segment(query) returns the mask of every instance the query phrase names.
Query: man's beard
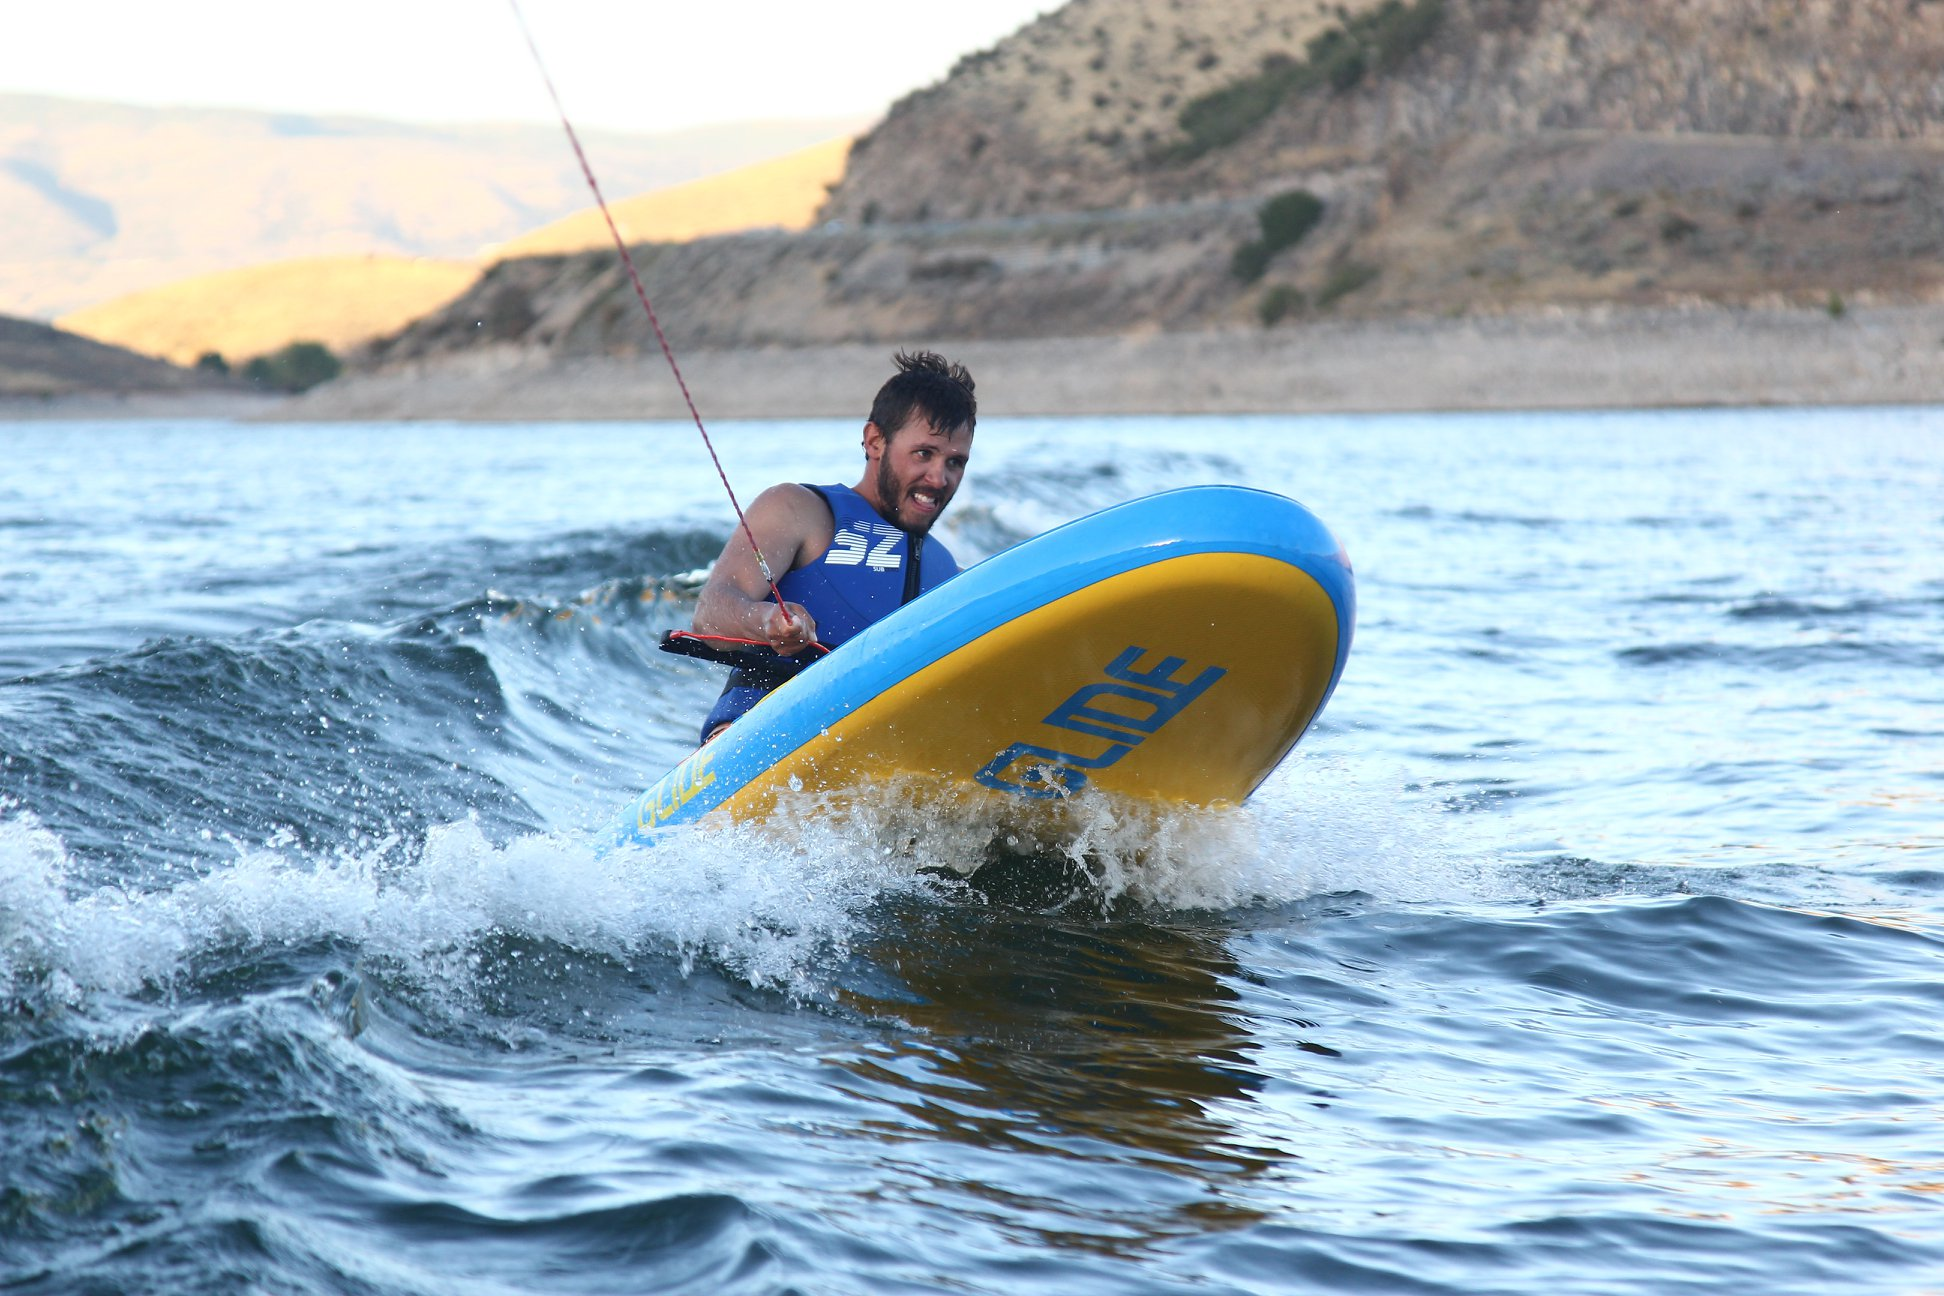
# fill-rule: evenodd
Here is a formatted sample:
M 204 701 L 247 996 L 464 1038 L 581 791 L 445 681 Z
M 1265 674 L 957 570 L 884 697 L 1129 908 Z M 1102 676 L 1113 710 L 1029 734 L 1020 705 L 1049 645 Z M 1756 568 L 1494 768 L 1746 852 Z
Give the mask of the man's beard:
M 879 496 L 890 510 L 889 522 L 912 535 L 926 535 L 950 499 L 946 493 L 940 491 L 940 507 L 937 513 L 920 521 L 915 525 L 905 520 L 902 509 L 907 497 L 901 489 L 886 460 L 880 460 L 877 475 L 877 487 Z

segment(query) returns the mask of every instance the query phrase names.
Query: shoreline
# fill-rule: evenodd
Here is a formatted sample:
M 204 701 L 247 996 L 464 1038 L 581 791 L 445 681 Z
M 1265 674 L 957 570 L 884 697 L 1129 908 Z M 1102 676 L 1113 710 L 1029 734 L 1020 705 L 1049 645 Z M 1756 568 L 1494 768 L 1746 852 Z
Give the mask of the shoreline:
M 1944 304 L 1860 306 L 1838 314 L 1806 307 L 1555 308 L 1497 316 L 1309 321 L 1265 329 L 1009 340 L 909 339 L 966 363 L 977 379 L 982 413 L 995 416 L 1434 412 L 1800 405 L 1927 404 L 1944 400 Z M 342 379 L 295 398 L 209 393 L 90 394 L 0 400 L 0 420 L 230 417 L 250 421 L 596 421 L 688 418 L 681 396 L 660 354 L 560 359 L 541 352 L 501 346 Z M 871 342 L 677 352 L 704 418 L 863 417 L 899 343 Z
M 246 392 L 209 391 L 154 391 L 146 392 L 74 392 L 55 395 L 22 395 L 0 394 L 0 422 L 119 421 L 198 419 L 251 420 L 272 413 L 290 398 Z
M 1311 321 L 1270 329 L 1009 340 L 911 339 L 967 364 L 978 381 L 982 414 L 1043 415 L 1402 412 L 1761 405 L 1923 404 L 1944 399 L 1944 305 L 1858 307 L 1837 316 L 1817 308 L 1560 309 L 1486 317 Z M 508 348 L 343 380 L 282 405 L 269 415 L 278 419 L 602 420 L 687 417 L 679 393 L 660 354 L 563 360 Z M 897 345 L 877 342 L 677 353 L 704 416 L 722 418 L 863 416 Z

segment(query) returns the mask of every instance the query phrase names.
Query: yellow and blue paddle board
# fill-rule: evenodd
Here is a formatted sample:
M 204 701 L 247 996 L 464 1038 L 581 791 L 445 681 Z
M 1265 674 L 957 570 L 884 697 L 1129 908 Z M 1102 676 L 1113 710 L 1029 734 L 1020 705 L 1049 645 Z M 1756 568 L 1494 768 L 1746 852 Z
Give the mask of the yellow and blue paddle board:
M 1156 803 L 1215 807 L 1240 804 L 1289 752 L 1322 709 L 1342 674 L 1354 631 L 1354 581 L 1348 557 L 1326 527 L 1303 506 L 1279 495 L 1237 487 L 1205 485 L 1134 500 L 1063 525 L 983 561 L 872 626 L 763 700 L 719 738 L 688 757 L 635 800 L 611 825 L 609 844 L 650 843 L 664 829 L 710 817 L 759 822 L 785 797 L 821 797 L 909 779 L 977 805 L 1014 809 L 1094 791 Z

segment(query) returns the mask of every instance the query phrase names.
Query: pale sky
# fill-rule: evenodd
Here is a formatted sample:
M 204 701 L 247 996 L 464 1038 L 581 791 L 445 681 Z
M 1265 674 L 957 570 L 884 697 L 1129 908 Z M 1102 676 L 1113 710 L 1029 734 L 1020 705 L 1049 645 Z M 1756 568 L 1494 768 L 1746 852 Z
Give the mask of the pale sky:
M 0 91 L 128 102 L 361 115 L 422 121 L 552 121 L 551 107 L 505 0 L 0 0 Z M 725 121 L 877 114 L 897 97 L 941 78 L 961 55 L 985 47 L 1063 0 L 966 0 L 950 5 L 893 0 L 522 0 L 523 10 L 576 125 L 652 132 Z

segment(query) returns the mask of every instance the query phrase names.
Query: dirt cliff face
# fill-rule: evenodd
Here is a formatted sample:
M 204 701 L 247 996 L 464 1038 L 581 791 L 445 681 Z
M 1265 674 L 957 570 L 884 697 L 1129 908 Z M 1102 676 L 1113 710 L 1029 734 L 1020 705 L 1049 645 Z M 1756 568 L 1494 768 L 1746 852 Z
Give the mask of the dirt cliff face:
M 642 249 L 651 289 L 678 347 L 1053 336 L 1259 326 L 1318 316 L 1465 315 L 1554 306 L 1756 303 L 1841 311 L 1846 303 L 1944 298 L 1944 0 L 1072 0 L 898 105 L 857 145 L 814 230 L 794 236 L 746 236 Z M 490 341 L 563 355 L 646 353 L 654 342 L 612 259 L 597 255 L 504 265 L 448 310 L 373 350 L 374 363 L 416 361 Z

